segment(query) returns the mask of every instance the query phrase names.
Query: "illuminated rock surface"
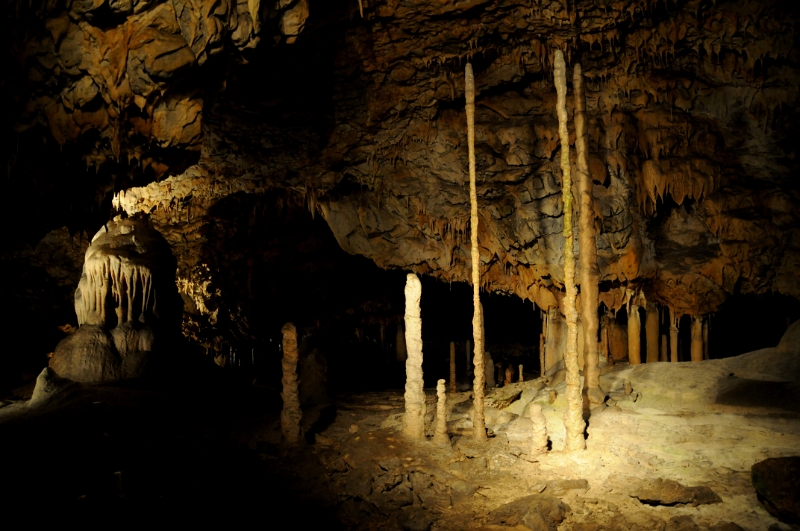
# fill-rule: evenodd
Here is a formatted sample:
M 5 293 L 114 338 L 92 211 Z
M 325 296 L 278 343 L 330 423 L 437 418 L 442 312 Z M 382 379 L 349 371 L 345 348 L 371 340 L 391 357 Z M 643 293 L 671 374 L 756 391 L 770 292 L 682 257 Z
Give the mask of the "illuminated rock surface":
M 157 355 L 168 356 L 157 344 L 160 334 L 163 344 L 177 331 L 181 307 L 174 282 L 175 260 L 165 240 L 146 220 L 118 217 L 108 223 L 96 234 L 87 250 L 81 279 L 75 294 L 75 306 L 79 328 L 59 343 L 52 356 L 50 367 L 61 377 L 83 382 L 95 382 L 131 378 L 144 375 L 150 365 L 158 365 Z

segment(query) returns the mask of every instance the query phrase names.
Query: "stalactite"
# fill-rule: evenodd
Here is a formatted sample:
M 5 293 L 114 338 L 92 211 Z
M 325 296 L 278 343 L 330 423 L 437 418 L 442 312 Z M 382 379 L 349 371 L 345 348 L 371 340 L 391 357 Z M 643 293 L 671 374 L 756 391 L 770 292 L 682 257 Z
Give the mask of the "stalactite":
M 437 400 L 436 426 L 434 431 L 433 442 L 437 444 L 449 444 L 450 440 L 447 434 L 447 410 L 446 401 L 445 380 L 441 379 L 437 382 Z
M 659 318 L 658 307 L 652 303 L 646 303 L 646 320 L 645 324 L 646 344 L 646 363 L 652 363 L 658 362 L 659 340 Z
M 631 302 L 629 303 L 628 324 L 628 357 L 630 365 L 636 365 L 641 364 L 641 339 L 640 341 L 641 326 L 639 312 L 639 306 Z
M 703 361 L 704 346 L 703 337 L 703 316 L 693 316 L 691 324 L 691 362 L 698 362 Z
M 291 323 L 287 323 L 282 327 L 283 341 L 283 351 L 282 368 L 283 372 L 282 383 L 283 388 L 281 395 L 283 402 L 283 407 L 281 413 L 281 427 L 284 438 L 287 442 L 293 444 L 298 441 L 300 434 L 300 424 L 302 417 L 302 412 L 300 406 L 298 387 L 297 368 L 298 356 L 296 327 Z
M 405 340 L 407 349 L 406 370 L 404 434 L 414 440 L 424 440 L 425 436 L 424 427 L 424 419 L 426 411 L 422 365 L 423 361 L 420 308 L 421 290 L 421 284 L 419 278 L 411 272 L 407 277 L 405 292 Z
M 532 423 L 531 455 L 535 456 L 547 451 L 548 447 L 548 440 L 546 422 L 546 418 L 543 413 L 541 405 L 536 403 L 532 403 L 529 409 L 529 417 Z
M 456 353 L 455 342 L 451 342 L 450 345 L 450 393 L 457 393 L 456 368 Z
M 674 309 L 670 308 L 670 348 L 670 362 L 674 363 L 679 361 L 678 347 L 679 327 L 679 318 L 677 317 Z
M 573 248 L 573 237 L 572 214 L 573 208 L 569 145 L 569 135 L 567 125 L 566 92 L 566 67 L 562 50 L 556 50 L 554 64 L 557 95 L 557 109 L 561 147 L 562 189 L 564 218 L 563 223 L 564 247 L 564 282 L 566 289 L 564 304 L 568 331 L 565 355 L 567 409 L 564 415 L 564 421 L 566 429 L 565 449 L 570 452 L 585 449 L 583 407 L 577 348 L 578 338 L 575 274 L 575 260 Z
M 473 392 L 474 412 L 473 424 L 476 440 L 487 440 L 484 412 L 484 395 L 485 377 L 483 347 L 482 312 L 480 301 L 480 260 L 478 246 L 478 212 L 476 182 L 475 135 L 474 119 L 475 115 L 475 86 L 472 65 L 468 63 L 465 70 L 465 91 L 468 137 L 471 216 L 470 221 L 471 245 L 471 273 L 473 289 L 473 304 L 474 308 L 473 321 L 474 357 L 473 361 L 475 369 L 474 374 Z
M 577 154 L 576 175 L 579 200 L 579 215 L 581 318 L 584 340 L 584 364 L 585 390 L 590 403 L 594 405 L 602 404 L 606 395 L 600 387 L 599 377 L 600 373 L 597 347 L 599 290 L 599 271 L 597 263 L 597 249 L 595 229 L 595 213 L 593 195 L 593 185 L 588 163 L 588 138 L 586 122 L 586 105 L 581 64 L 576 64 L 574 68 L 573 81 L 575 106 L 574 119 L 576 138 L 575 142 Z

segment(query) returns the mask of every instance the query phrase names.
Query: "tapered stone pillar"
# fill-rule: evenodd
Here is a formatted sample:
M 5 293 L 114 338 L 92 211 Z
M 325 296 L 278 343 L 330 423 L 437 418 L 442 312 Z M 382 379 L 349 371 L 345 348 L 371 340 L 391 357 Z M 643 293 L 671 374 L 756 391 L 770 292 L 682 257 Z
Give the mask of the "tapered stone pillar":
M 703 339 L 703 316 L 693 316 L 691 326 L 691 361 L 696 362 L 703 361 L 703 354 L 704 350 Z
M 679 362 L 679 346 L 678 342 L 679 334 L 679 318 L 676 314 L 674 309 L 670 308 L 670 362 Z
M 529 408 L 529 417 L 532 423 L 531 455 L 538 455 L 547 451 L 548 439 L 546 425 L 546 418 L 543 413 L 541 405 L 536 403 L 532 403 Z
M 421 284 L 416 274 L 408 274 L 405 290 L 405 340 L 408 353 L 406 361 L 406 370 L 404 434 L 412 440 L 425 440 L 424 419 L 426 411 L 425 397 L 423 387 L 423 374 L 422 365 L 423 361 L 420 306 L 421 292 Z
M 639 306 L 632 303 L 629 305 L 628 326 L 628 353 L 629 363 L 632 365 L 636 365 L 641 364 L 641 339 L 640 341 L 641 326 L 639 312 Z
M 283 338 L 282 381 L 282 390 L 281 395 L 283 402 L 283 406 L 280 417 L 282 434 L 287 443 L 293 444 L 298 441 L 301 429 L 300 424 L 302 417 L 299 398 L 297 370 L 298 356 L 296 327 L 291 323 L 286 323 L 282 329 Z
M 447 409 L 446 402 L 445 381 L 441 378 L 437 383 L 437 409 L 436 426 L 434 431 L 433 442 L 437 444 L 449 444 L 450 440 L 447 434 Z
M 652 303 L 646 304 L 646 321 L 645 325 L 646 339 L 646 362 L 651 364 L 659 361 L 659 316 L 658 307 Z

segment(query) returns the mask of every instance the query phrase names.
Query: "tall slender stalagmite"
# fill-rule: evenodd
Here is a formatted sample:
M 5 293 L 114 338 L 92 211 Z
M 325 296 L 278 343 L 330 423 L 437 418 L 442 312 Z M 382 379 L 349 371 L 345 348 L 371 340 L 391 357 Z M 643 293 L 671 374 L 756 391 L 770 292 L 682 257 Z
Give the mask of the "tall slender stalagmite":
M 593 186 L 588 164 L 588 146 L 586 120 L 586 106 L 581 65 L 577 63 L 574 68 L 573 83 L 575 106 L 574 119 L 576 138 L 575 142 L 577 154 L 576 175 L 579 200 L 580 284 L 581 294 L 581 318 L 584 334 L 584 364 L 585 390 L 590 403 L 597 405 L 603 403 L 605 394 L 600 387 L 599 378 L 600 374 L 597 345 L 599 293 L 599 269 L 597 263 L 597 252 L 593 195 Z
M 646 343 L 646 362 L 651 363 L 658 362 L 659 358 L 658 354 L 659 348 L 659 318 L 658 307 L 652 303 L 646 303 L 646 319 L 645 323 Z
M 441 378 L 437 383 L 437 402 L 436 425 L 434 431 L 433 442 L 437 444 L 449 444 L 450 440 L 447 434 L 447 409 L 446 402 L 445 381 Z
M 283 338 L 282 381 L 282 394 L 283 406 L 280 417 L 282 433 L 286 441 L 290 443 L 296 443 L 300 435 L 300 424 L 302 417 L 299 398 L 297 370 L 298 356 L 296 327 L 291 323 L 286 323 L 282 329 Z
M 456 370 L 456 361 L 455 342 L 450 342 L 450 382 L 449 387 L 451 393 L 457 393 Z
M 474 144 L 475 138 L 474 116 L 475 112 L 475 86 L 472 65 L 467 63 L 465 73 L 465 88 L 468 135 L 470 194 L 471 212 L 470 223 L 472 277 L 474 314 L 473 319 L 474 356 L 473 361 L 475 367 L 473 389 L 474 414 L 473 423 L 476 438 L 480 440 L 486 440 L 487 436 L 485 427 L 484 400 L 485 372 L 483 350 L 483 322 L 479 291 L 480 287 L 480 264 L 478 246 L 478 212 L 476 182 L 476 164 Z
M 546 373 L 547 367 L 547 361 L 546 344 L 548 320 L 548 311 L 542 311 L 542 332 L 540 336 L 540 377 L 544 378 Z
M 691 361 L 696 362 L 703 361 L 703 316 L 693 316 L 691 324 Z
M 670 322 L 670 362 L 678 362 L 678 334 L 679 330 L 678 327 L 679 319 L 676 315 L 674 309 L 670 308 L 670 312 L 669 316 Z
M 641 325 L 639 313 L 639 306 L 630 301 L 629 305 L 628 320 L 628 357 L 630 365 L 636 365 L 641 364 L 641 341 L 640 337 L 641 331 Z
M 405 289 L 405 340 L 407 348 L 406 371 L 404 431 L 405 435 L 412 439 L 419 440 L 425 440 L 424 419 L 426 411 L 425 396 L 423 388 L 423 374 L 422 365 L 423 361 L 420 306 L 421 292 L 421 284 L 419 278 L 411 272 L 407 277 L 407 281 Z
M 573 247 L 573 204 L 566 102 L 566 68 L 562 50 L 556 50 L 554 63 L 555 71 L 555 83 L 557 91 L 557 109 L 561 147 L 562 189 L 564 218 L 563 222 L 564 248 L 564 280 L 566 291 L 564 306 L 567 325 L 567 341 L 565 355 L 567 409 L 564 416 L 566 430 L 565 451 L 575 451 L 585 449 L 583 410 L 583 403 L 578 362 L 578 336 L 576 300 L 577 290 L 575 283 L 575 259 Z

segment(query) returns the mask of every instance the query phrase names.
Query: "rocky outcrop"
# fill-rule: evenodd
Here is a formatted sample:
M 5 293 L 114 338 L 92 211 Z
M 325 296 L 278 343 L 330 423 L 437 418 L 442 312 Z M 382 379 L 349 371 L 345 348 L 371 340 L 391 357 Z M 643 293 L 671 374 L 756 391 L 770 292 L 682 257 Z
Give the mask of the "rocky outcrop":
M 114 158 L 116 138 L 150 138 L 147 142 L 120 141 L 118 155 L 148 162 L 158 176 L 175 167 L 155 160 L 166 150 L 194 151 L 199 163 L 147 187 L 128 189 L 117 201 L 127 212 L 152 211 L 157 226 L 187 235 L 185 258 L 180 256 L 182 278 L 202 278 L 203 237 L 194 237 L 219 221 L 212 207 L 231 194 L 282 189 L 326 220 L 343 250 L 369 257 L 379 265 L 463 282 L 469 278 L 466 126 L 463 108 L 463 64 L 471 59 L 476 79 L 476 148 L 480 213 L 479 237 L 482 287 L 528 298 L 544 309 L 560 307 L 563 296 L 563 226 L 554 89 L 550 76 L 555 49 L 565 50 L 568 64 L 580 61 L 586 78 L 588 155 L 594 190 L 601 302 L 617 310 L 639 291 L 680 315 L 712 313 L 731 294 L 775 291 L 800 297 L 797 192 L 790 179 L 797 169 L 791 123 L 796 122 L 799 72 L 795 40 L 796 10 L 781 1 L 656 3 L 645 0 L 559 2 L 444 1 L 411 7 L 394 0 L 381 0 L 347 7 L 326 6 L 318 13 L 305 2 L 261 6 L 280 41 L 305 28 L 292 49 L 247 56 L 258 35 L 250 4 L 225 7 L 210 13 L 174 3 L 153 5 L 124 16 L 125 40 L 100 32 L 92 66 L 58 64 L 69 48 L 80 49 L 94 31 L 92 11 L 42 18 L 68 21 L 33 47 L 30 58 L 52 58 L 52 70 L 33 64 L 34 109 L 51 109 L 53 137 L 66 139 L 100 130 L 102 157 Z M 220 49 L 252 59 L 254 69 L 232 68 L 214 79 L 228 78 L 225 91 L 197 92 L 199 72 L 209 72 L 210 57 Z M 58 91 L 42 81 L 58 65 L 62 76 L 75 76 Z M 112 52 L 120 39 L 127 47 L 125 63 L 114 63 Z M 264 85 L 258 76 L 267 70 L 279 81 Z M 85 123 L 88 106 L 105 109 Z M 160 46 L 155 55 L 140 52 L 145 46 Z M 200 307 L 215 293 L 198 295 Z

